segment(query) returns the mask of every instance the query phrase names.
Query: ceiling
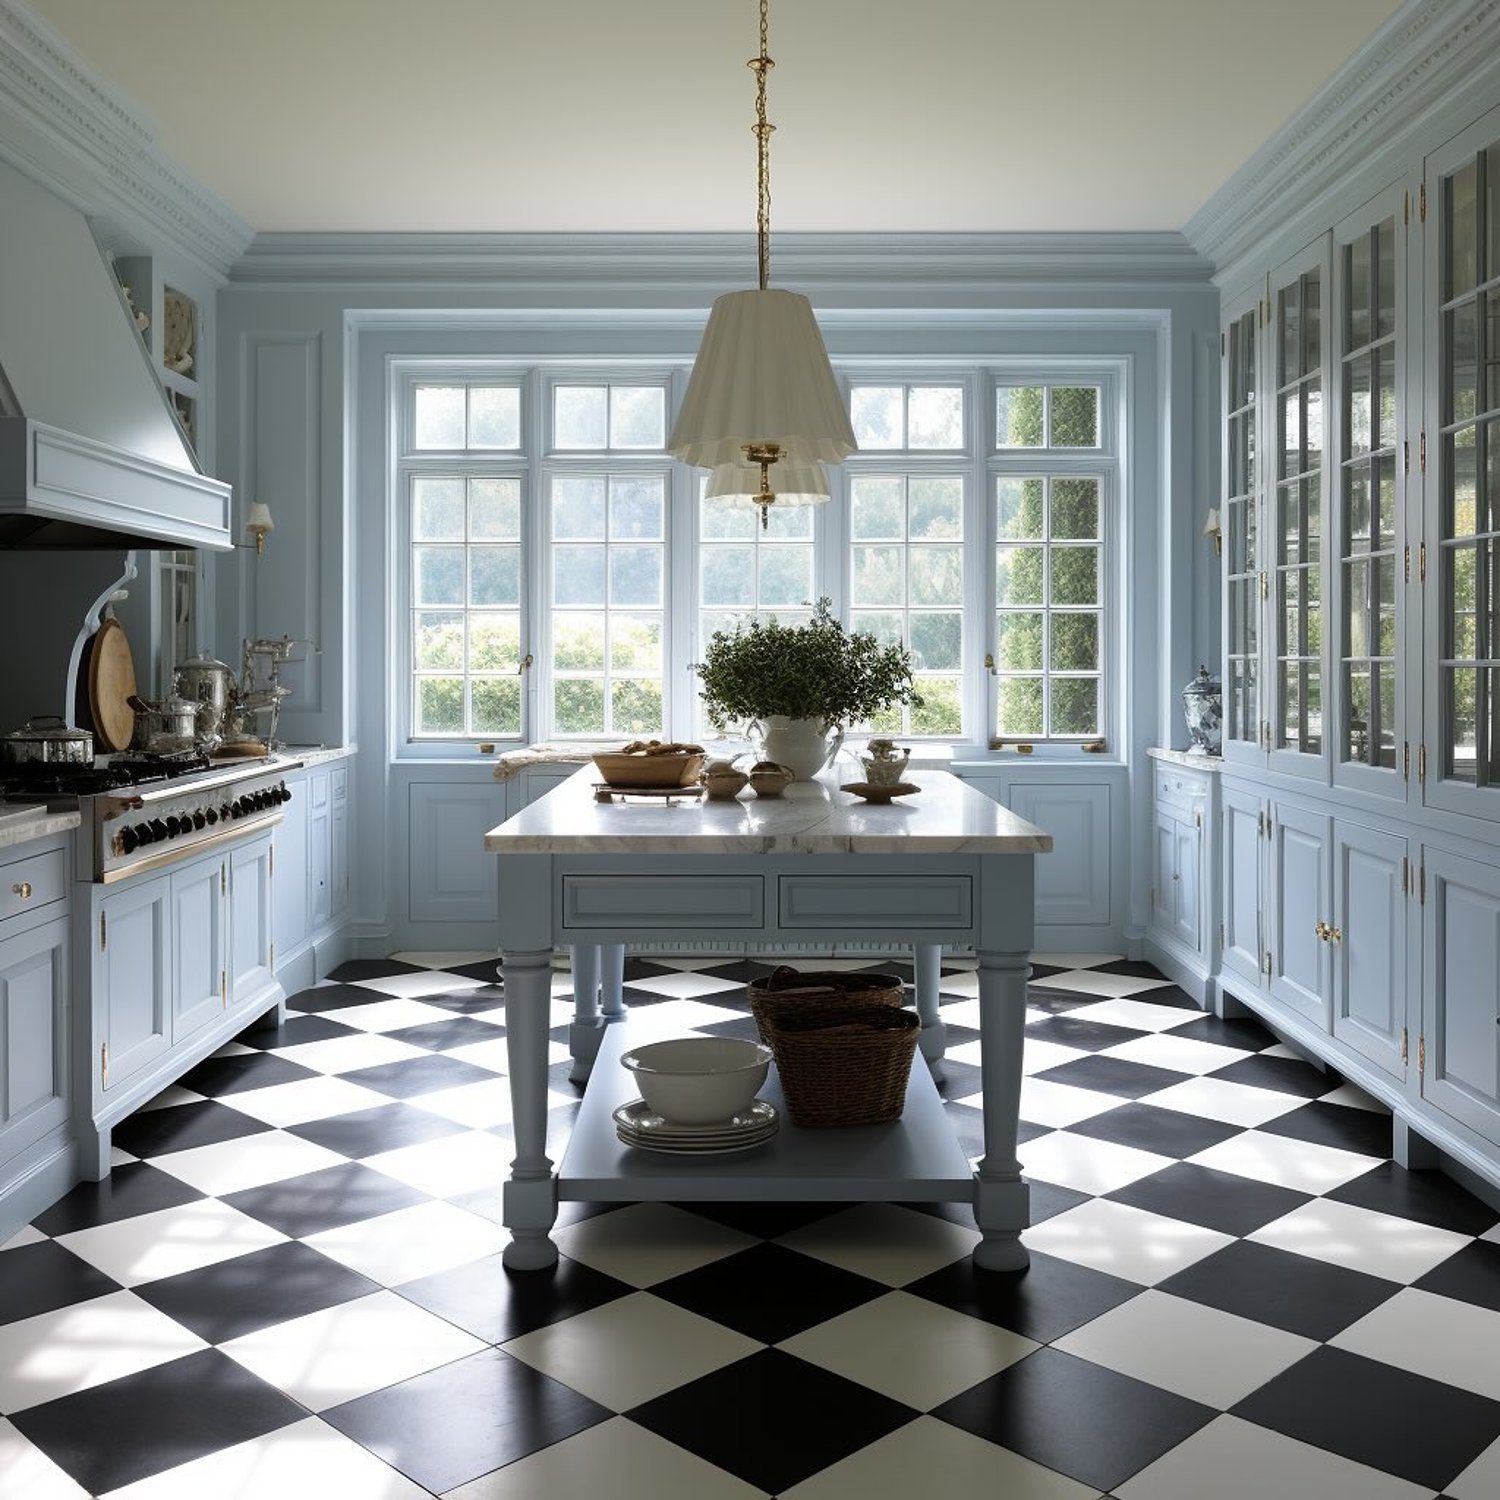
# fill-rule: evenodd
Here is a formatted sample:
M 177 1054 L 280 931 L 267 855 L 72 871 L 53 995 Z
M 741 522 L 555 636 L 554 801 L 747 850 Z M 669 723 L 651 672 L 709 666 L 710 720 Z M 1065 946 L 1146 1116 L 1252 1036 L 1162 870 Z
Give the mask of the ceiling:
M 743 63 L 757 50 L 754 0 L 101 0 L 26 0 L 157 126 L 161 148 L 259 230 L 600 231 L 742 231 L 753 224 L 753 79 Z M 771 18 L 774 226 L 789 231 L 968 231 L 1175 229 L 1397 8 L 1393 0 L 827 0 L 776 0 Z

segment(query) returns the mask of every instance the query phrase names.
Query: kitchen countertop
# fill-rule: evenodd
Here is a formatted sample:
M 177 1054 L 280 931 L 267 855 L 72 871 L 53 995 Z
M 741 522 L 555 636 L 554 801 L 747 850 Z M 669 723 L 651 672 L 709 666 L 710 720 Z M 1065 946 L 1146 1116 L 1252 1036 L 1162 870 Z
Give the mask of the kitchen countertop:
M 1052 836 L 946 772 L 920 772 L 913 777 L 923 792 L 887 805 L 871 805 L 839 790 L 834 779 L 794 783 L 781 798 L 763 799 L 747 792 L 734 800 L 599 802 L 594 797 L 595 772 L 589 767 L 485 835 L 485 849 L 492 853 L 728 853 L 789 854 L 844 853 L 932 854 L 1046 853 L 1053 848 Z
M 74 829 L 80 826 L 81 818 L 79 811 L 52 811 L 42 805 L 32 809 L 27 809 L 25 815 L 16 819 L 6 818 L 0 821 L 0 849 L 10 848 L 40 838 Z
M 351 746 L 335 747 L 303 747 L 289 745 L 280 747 L 276 753 L 278 757 L 284 757 L 298 762 L 303 769 L 310 769 L 340 759 L 349 757 L 356 753 L 356 747 Z
M 620 750 L 627 741 L 617 739 L 609 741 L 541 743 L 502 752 L 496 759 L 493 774 L 496 781 L 508 781 L 528 768 L 561 765 L 587 765 L 596 752 Z M 911 747 L 910 769 L 947 769 L 952 759 L 952 747 L 945 745 L 925 745 L 918 743 Z M 704 750 L 708 759 L 737 759 L 750 753 L 753 748 L 747 741 L 705 741 Z M 862 741 L 844 746 L 843 755 L 852 755 L 864 747 Z M 858 775 L 858 766 L 850 760 L 848 767 L 850 776 Z
M 1191 753 L 1187 751 L 1155 747 L 1147 749 L 1148 756 L 1159 761 L 1178 765 L 1194 770 L 1208 772 L 1217 772 L 1222 768 L 1223 762 L 1222 757 Z

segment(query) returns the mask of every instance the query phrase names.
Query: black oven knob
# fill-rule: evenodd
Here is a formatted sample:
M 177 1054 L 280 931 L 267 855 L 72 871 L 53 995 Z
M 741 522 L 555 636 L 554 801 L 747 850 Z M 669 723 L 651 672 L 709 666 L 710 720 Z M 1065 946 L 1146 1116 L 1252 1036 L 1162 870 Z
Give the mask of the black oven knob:
M 171 836 L 165 822 L 159 818 L 151 820 L 147 826 L 152 836 L 152 841 L 164 841 Z
M 137 847 L 149 844 L 153 841 L 154 836 L 147 824 L 142 823 L 124 831 L 130 834 L 134 844 Z
M 265 789 L 256 793 L 255 800 L 255 805 L 257 810 L 267 810 L 272 804 L 271 793 Z
M 204 816 L 208 825 L 215 825 L 219 820 L 219 812 L 217 808 L 211 806 L 206 809 Z
M 234 799 L 228 806 L 228 812 L 231 818 L 237 819 L 243 816 L 244 808 L 242 799 Z
M 171 838 L 177 837 L 182 830 L 182 820 L 176 815 L 168 815 L 165 820 L 167 836 Z
M 284 781 L 279 786 L 277 790 L 278 798 L 281 803 L 286 803 L 292 800 L 293 794 Z
M 192 822 L 194 829 L 200 831 L 206 826 L 207 820 L 206 813 L 201 809 L 197 809 L 192 815 Z
M 139 841 L 133 828 L 126 826 L 121 828 L 118 837 L 119 846 L 122 852 L 127 855 L 133 852 L 138 845 Z
M 233 807 L 229 802 L 225 802 L 219 809 L 219 815 L 222 821 L 229 821 L 234 816 Z

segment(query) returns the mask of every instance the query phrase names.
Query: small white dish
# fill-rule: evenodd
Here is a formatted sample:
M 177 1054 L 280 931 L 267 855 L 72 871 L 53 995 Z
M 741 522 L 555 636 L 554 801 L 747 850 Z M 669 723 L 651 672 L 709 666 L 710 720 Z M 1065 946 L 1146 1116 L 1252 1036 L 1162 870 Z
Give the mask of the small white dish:
M 655 1114 L 676 1125 L 722 1125 L 749 1107 L 768 1076 L 772 1053 L 764 1044 L 727 1037 L 690 1037 L 646 1044 L 625 1053 L 620 1062 L 633 1075 L 645 1102 Z
M 665 1120 L 643 1100 L 636 1100 L 618 1107 L 612 1113 L 620 1133 L 672 1145 L 719 1144 L 776 1129 L 780 1119 L 773 1105 L 766 1101 L 756 1100 L 746 1109 L 722 1123 L 711 1125 L 683 1125 Z

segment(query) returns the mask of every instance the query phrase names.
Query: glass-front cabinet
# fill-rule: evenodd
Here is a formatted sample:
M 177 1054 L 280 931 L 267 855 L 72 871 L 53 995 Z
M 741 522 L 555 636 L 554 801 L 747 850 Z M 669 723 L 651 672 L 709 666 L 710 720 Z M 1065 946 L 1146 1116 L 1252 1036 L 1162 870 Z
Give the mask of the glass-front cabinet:
M 1337 416 L 1333 434 L 1334 507 L 1333 612 L 1331 729 L 1335 783 L 1401 800 L 1406 789 L 1405 650 L 1406 460 L 1404 393 L 1407 222 L 1413 196 L 1398 182 L 1342 222 L 1333 233 L 1333 396 Z
M 1425 469 L 1433 482 L 1426 507 L 1426 531 L 1415 567 L 1424 582 L 1428 639 L 1435 644 L 1426 676 L 1426 727 L 1419 769 L 1429 804 L 1500 819 L 1500 111 L 1494 111 L 1429 159 L 1427 181 L 1429 228 L 1427 263 L 1427 409 Z

